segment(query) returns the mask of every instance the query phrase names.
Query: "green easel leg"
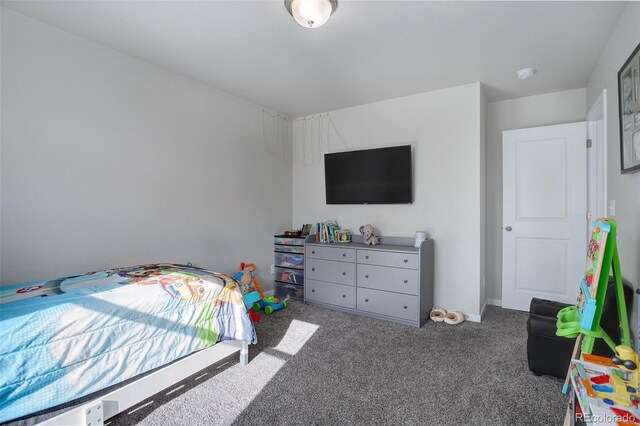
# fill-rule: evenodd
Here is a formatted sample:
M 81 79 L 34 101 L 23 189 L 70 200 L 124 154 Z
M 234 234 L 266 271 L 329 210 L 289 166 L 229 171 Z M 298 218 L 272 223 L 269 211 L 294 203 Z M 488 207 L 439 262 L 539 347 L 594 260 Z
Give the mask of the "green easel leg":
M 620 320 L 622 332 L 621 343 L 622 344 L 633 348 L 631 340 L 629 323 L 627 313 L 626 304 L 624 296 L 624 291 L 620 266 L 617 247 L 617 244 L 614 249 L 612 264 L 613 268 L 613 275 L 615 287 L 617 305 L 618 317 Z
M 583 342 L 582 341 L 581 351 L 582 353 L 591 354 L 592 352 L 595 341 L 595 337 L 587 335 L 584 335 Z

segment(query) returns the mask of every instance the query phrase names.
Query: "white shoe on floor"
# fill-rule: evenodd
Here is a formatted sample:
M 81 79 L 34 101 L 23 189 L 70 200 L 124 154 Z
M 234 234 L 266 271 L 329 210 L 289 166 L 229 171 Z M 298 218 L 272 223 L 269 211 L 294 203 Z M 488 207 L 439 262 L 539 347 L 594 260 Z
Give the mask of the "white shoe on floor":
M 465 317 L 463 316 L 465 315 L 460 312 L 456 311 L 451 311 L 446 314 L 446 315 L 444 319 L 444 322 L 450 325 L 454 325 L 459 324 L 465 321 Z
M 444 309 L 440 308 L 433 308 L 430 314 L 430 319 L 435 322 L 442 322 L 444 321 L 447 314 L 447 313 Z

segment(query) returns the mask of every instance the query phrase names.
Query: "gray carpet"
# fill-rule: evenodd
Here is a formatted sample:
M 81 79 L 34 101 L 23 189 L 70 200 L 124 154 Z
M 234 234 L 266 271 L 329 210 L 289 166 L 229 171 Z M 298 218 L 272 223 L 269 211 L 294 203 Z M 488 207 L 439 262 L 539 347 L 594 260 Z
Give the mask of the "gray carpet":
M 535 377 L 528 370 L 526 360 L 526 314 L 488 306 L 483 324 L 465 323 L 457 326 L 429 323 L 419 329 L 291 302 L 289 308 L 262 319 L 257 325 L 259 344 L 250 348 L 250 364 L 243 369 L 235 356 L 215 365 L 187 380 L 139 405 L 136 411 L 123 413 L 110 421 L 113 426 L 135 424 L 151 425 L 236 424 L 240 425 L 281 424 L 325 424 L 556 425 L 562 423 L 567 401 L 560 392 L 562 380 L 546 377 Z

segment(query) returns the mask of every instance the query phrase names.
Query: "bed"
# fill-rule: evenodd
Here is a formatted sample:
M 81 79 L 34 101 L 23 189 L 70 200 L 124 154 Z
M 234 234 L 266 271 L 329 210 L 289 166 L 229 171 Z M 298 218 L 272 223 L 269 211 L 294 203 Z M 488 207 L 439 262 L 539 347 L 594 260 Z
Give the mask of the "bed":
M 235 281 L 230 277 L 188 265 L 166 264 L 148 264 L 89 273 L 82 275 L 4 287 L 0 291 L 0 423 L 20 418 L 76 399 L 174 362 L 183 364 L 177 373 L 155 372 L 145 377 L 146 382 L 137 390 L 125 389 L 125 393 L 140 397 L 145 393 L 151 395 L 195 368 L 202 368 L 216 361 L 208 356 L 206 350 L 224 357 L 239 349 L 246 364 L 248 343 L 256 343 L 255 331 Z M 83 423 L 100 423 L 138 401 L 119 401 L 112 396 L 84 407 L 76 417 Z

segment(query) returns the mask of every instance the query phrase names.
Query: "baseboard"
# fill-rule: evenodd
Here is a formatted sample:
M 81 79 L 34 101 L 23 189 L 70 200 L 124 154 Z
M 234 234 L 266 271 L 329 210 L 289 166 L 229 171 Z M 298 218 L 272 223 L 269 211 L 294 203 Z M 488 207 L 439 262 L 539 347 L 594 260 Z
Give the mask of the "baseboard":
M 481 322 L 481 320 L 484 313 L 484 306 L 480 314 L 470 314 L 464 313 L 465 319 L 470 322 L 482 323 Z
M 486 304 L 501 307 L 502 305 L 502 300 L 500 299 L 494 299 L 488 298 L 486 302 Z

